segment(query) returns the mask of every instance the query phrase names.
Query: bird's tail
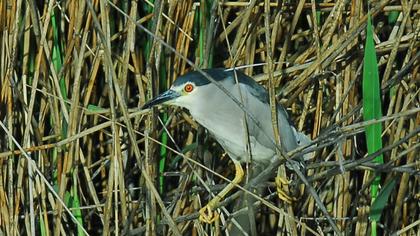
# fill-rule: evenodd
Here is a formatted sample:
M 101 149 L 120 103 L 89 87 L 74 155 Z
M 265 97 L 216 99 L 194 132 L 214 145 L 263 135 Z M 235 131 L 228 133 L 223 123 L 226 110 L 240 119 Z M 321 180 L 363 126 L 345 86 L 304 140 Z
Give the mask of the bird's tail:
M 293 127 L 292 127 L 298 146 L 306 146 L 310 144 L 312 140 L 306 135 L 304 133 L 300 132 L 299 132 Z M 310 160 L 315 157 L 315 152 L 311 152 L 303 155 L 303 160 L 306 161 Z M 314 144 L 310 147 L 314 147 L 317 145 L 315 144 Z

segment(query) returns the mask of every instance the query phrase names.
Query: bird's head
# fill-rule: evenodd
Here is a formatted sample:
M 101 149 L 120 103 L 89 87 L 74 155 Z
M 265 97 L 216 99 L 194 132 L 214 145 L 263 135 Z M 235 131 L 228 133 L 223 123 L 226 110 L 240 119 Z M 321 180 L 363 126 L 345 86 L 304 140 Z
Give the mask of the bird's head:
M 149 101 L 141 109 L 146 109 L 160 104 L 180 106 L 188 109 L 192 109 L 196 106 L 200 106 L 207 101 L 212 98 L 214 90 L 208 89 L 212 86 L 210 81 L 199 72 L 195 71 L 186 74 L 177 78 L 173 83 L 169 90 L 168 90 Z M 216 80 L 219 81 L 225 78 L 223 69 L 212 69 L 208 70 L 203 70 Z

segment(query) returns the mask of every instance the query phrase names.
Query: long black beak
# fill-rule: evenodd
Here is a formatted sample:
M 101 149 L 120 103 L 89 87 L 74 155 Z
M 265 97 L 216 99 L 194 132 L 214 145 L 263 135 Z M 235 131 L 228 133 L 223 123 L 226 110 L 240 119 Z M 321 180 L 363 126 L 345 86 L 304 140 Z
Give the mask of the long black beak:
M 143 109 L 147 109 L 159 104 L 162 104 L 166 102 L 174 99 L 179 97 L 180 95 L 179 93 L 173 90 L 170 89 L 165 92 L 159 95 L 153 99 L 147 102 L 142 108 Z

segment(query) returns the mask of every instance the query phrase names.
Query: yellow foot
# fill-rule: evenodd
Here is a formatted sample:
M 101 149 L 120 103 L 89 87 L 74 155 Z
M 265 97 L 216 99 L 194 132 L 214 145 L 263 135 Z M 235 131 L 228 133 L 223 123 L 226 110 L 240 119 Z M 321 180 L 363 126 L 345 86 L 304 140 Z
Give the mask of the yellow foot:
M 275 182 L 277 187 L 277 193 L 279 198 L 283 201 L 289 204 L 290 204 L 297 199 L 291 197 L 286 193 L 289 192 L 287 186 L 286 188 L 286 192 L 284 189 L 283 191 L 283 186 L 286 186 L 291 182 L 278 176 L 275 178 Z
M 212 209 L 214 208 L 213 204 L 209 203 L 205 206 L 206 207 L 201 208 L 199 212 L 200 216 L 199 215 L 199 220 L 208 224 L 210 224 L 214 222 L 219 219 L 219 214 L 215 211 Z
M 244 173 L 242 167 L 239 162 L 235 162 L 235 176 L 233 180 L 220 192 L 204 207 L 199 211 L 200 217 L 199 215 L 199 220 L 201 221 L 209 224 L 214 222 L 215 220 L 217 225 L 218 223 L 219 215 L 215 210 L 219 203 L 235 186 L 236 185 L 240 183 L 244 175 Z

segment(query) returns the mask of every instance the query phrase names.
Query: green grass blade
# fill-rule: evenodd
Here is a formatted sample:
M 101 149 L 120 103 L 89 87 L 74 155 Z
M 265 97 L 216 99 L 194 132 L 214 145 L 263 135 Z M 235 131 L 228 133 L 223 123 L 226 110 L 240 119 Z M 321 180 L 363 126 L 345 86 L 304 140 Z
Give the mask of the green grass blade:
M 382 117 L 380 89 L 377 58 L 376 57 L 375 45 L 374 45 L 372 24 L 370 15 L 369 14 L 366 33 L 366 40 L 364 56 L 363 79 L 363 114 L 364 120 L 378 119 Z M 375 123 L 377 124 L 370 125 L 365 128 L 366 138 L 368 153 L 371 154 L 381 149 L 382 145 L 381 133 L 382 133 L 382 123 Z M 371 186 L 371 194 L 372 202 L 376 199 L 381 176 L 377 175 Z M 372 220 L 372 235 L 376 235 L 376 221 Z M 381 155 L 376 157 L 374 161 L 377 163 L 383 163 L 383 156 Z
M 77 176 L 77 167 L 73 172 L 73 183 L 71 190 L 71 200 L 72 198 L 71 204 L 71 208 L 75 209 L 72 211 L 75 217 L 80 224 L 77 227 L 77 235 L 80 236 L 84 236 L 83 230 L 80 225 L 83 225 L 83 221 L 82 212 L 80 209 L 80 201 L 78 197 L 78 193 Z
M 40 210 L 39 219 L 40 219 L 39 223 L 40 227 L 40 235 L 42 236 L 46 236 L 47 234 L 47 229 L 45 228 L 44 215 L 42 214 L 42 210 Z
M 317 26 L 320 27 L 322 26 L 321 21 L 322 12 L 319 10 L 317 10 L 316 13 Z M 316 1 L 316 3 L 318 4 L 323 1 L 317 0 Z
M 388 23 L 392 25 L 396 23 L 399 15 L 401 13 L 397 11 L 391 11 L 390 13 L 389 11 L 388 18 Z
M 63 58 L 61 51 L 59 36 L 59 30 L 57 26 L 55 13 L 53 13 L 51 17 L 51 22 L 53 30 L 53 41 L 52 58 L 52 62 L 57 73 L 61 70 L 62 66 Z M 67 89 L 66 84 L 64 78 L 60 78 L 59 82 L 60 86 L 60 90 L 64 99 L 67 100 L 68 98 Z
M 87 109 L 88 111 L 93 112 L 105 112 L 109 110 L 102 107 L 91 104 L 88 104 Z
M 164 188 L 165 184 L 164 180 L 164 175 L 166 163 L 166 161 L 168 153 L 167 148 L 166 149 L 168 142 L 168 134 L 165 129 L 161 136 L 161 143 L 164 144 L 160 146 L 160 150 L 159 171 L 159 190 L 161 194 L 164 192 Z M 160 92 L 166 91 L 167 87 L 167 77 L 165 63 L 164 61 L 161 61 L 161 68 L 160 73 L 161 71 L 160 80 L 161 80 L 160 87 Z M 165 113 L 161 115 L 161 118 L 164 124 L 166 124 L 168 119 L 168 113 L 165 112 Z
M 369 16 L 367 31 L 366 45 L 365 50 L 364 57 L 363 80 L 363 114 L 364 120 L 378 119 L 382 117 L 380 89 L 377 60 L 376 57 L 376 53 L 373 38 L 373 34 L 371 22 Z M 370 125 L 365 128 L 367 145 L 369 154 L 376 152 L 382 148 L 382 138 L 381 140 L 382 126 L 380 122 L 376 124 Z M 383 163 L 383 159 L 382 155 L 375 158 L 376 163 Z
M 382 212 L 386 205 L 389 197 L 396 184 L 396 180 L 398 179 L 394 178 L 384 186 L 384 187 L 379 193 L 377 197 L 373 203 L 372 204 L 369 217 L 373 221 L 379 221 L 381 216 Z
M 202 27 L 206 25 L 205 12 L 205 8 L 206 6 L 205 1 L 201 1 L 200 7 L 201 8 L 197 9 L 198 13 L 199 20 L 198 18 L 199 25 L 198 29 L 199 33 L 199 56 L 200 62 L 199 60 L 199 65 L 202 69 L 202 67 L 204 63 L 204 57 L 205 57 L 204 53 L 205 49 L 206 27 Z
M 206 47 L 214 42 L 208 42 L 208 34 L 214 32 L 209 32 L 211 21 L 211 13 L 213 1 L 205 0 L 200 0 L 200 6 L 197 10 L 197 15 L 196 13 L 197 18 L 195 20 L 195 29 L 198 33 L 198 38 L 199 46 L 198 44 L 199 56 L 199 68 L 212 68 L 213 60 L 213 49 Z
M 166 161 L 167 154 L 168 154 L 166 146 L 167 146 L 168 140 L 168 135 L 166 131 L 164 131 L 161 136 L 161 142 L 166 145 L 161 145 L 160 147 L 160 151 L 159 170 L 159 190 L 161 194 L 164 192 L 164 188 L 165 184 L 164 179 L 165 181 L 164 176 Z M 162 116 L 162 120 L 165 124 L 168 119 L 168 115 L 165 112 Z
M 196 142 L 193 143 L 185 146 L 184 149 L 182 149 L 181 153 L 186 154 L 187 152 L 195 150 L 198 146 L 198 143 Z M 169 165 L 172 168 L 176 168 L 174 167 L 178 164 L 176 163 L 182 160 L 182 156 L 180 155 L 176 155 L 178 156 L 173 157 Z

